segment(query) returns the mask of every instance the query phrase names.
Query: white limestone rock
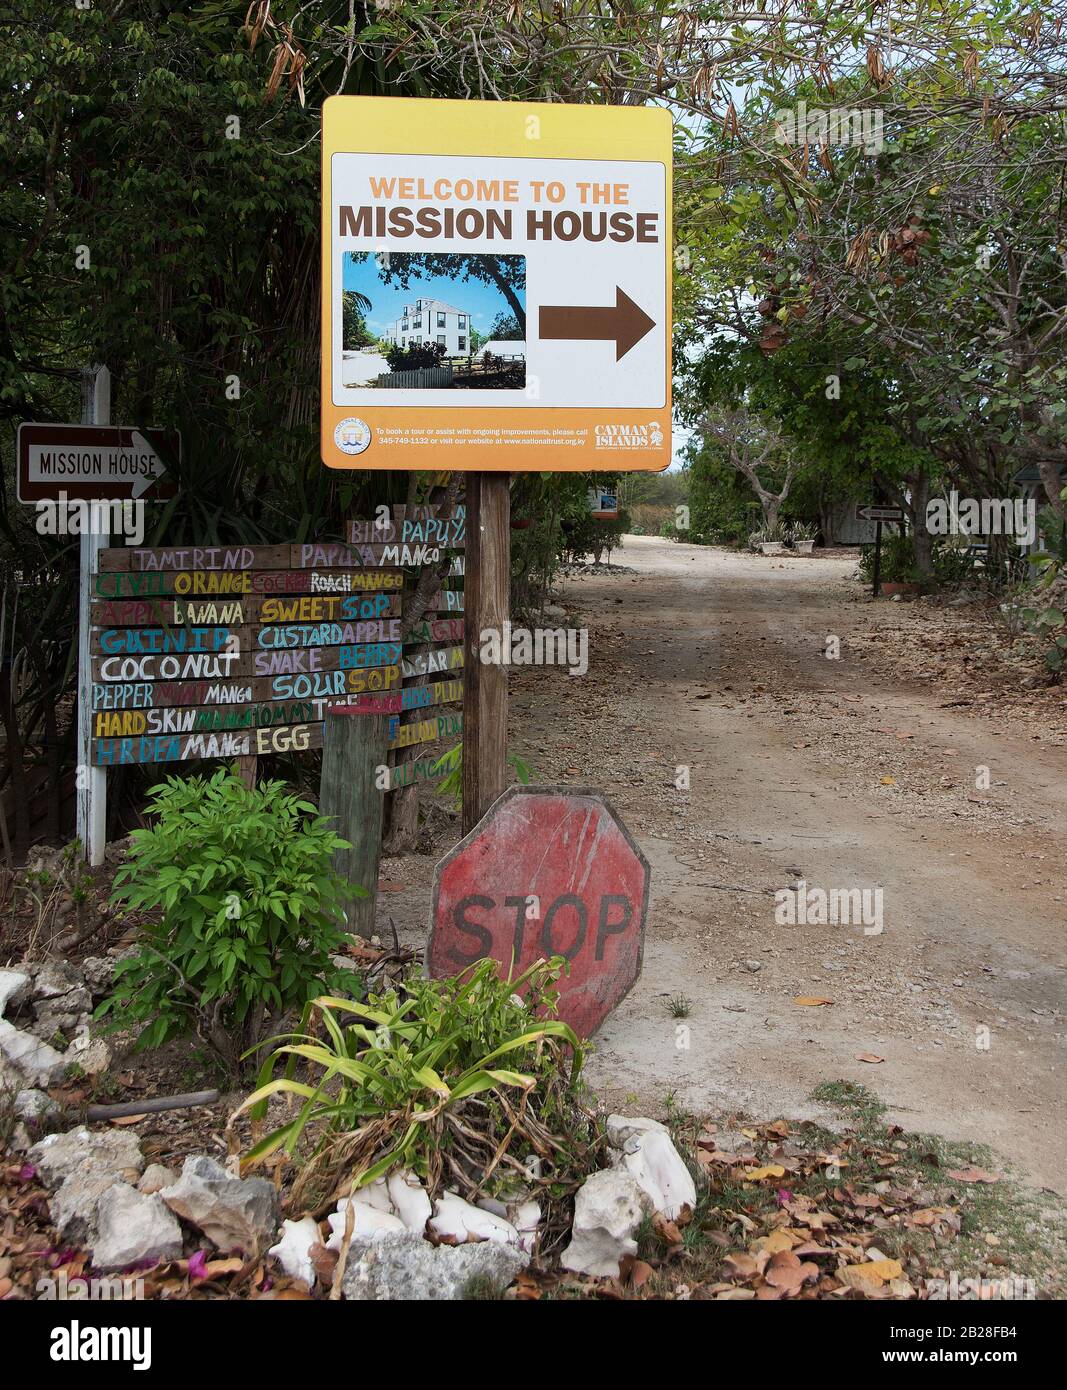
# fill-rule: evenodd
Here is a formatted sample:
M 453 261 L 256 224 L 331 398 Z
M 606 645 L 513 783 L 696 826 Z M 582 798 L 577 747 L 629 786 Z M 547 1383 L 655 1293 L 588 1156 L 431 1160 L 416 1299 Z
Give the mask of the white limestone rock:
M 653 1209 L 651 1200 L 624 1167 L 613 1167 L 592 1174 L 583 1184 L 576 1195 L 571 1241 L 560 1257 L 563 1267 L 574 1272 L 599 1277 L 619 1277 L 622 1257 L 637 1254 L 636 1233 L 642 1221 Z
M 77 967 L 66 961 L 57 959 L 43 962 L 36 968 L 32 993 L 35 1001 L 65 996 L 78 989 L 84 989 L 84 981 Z
M 178 1182 L 161 1190 L 160 1197 L 173 1212 L 202 1232 L 223 1253 L 239 1251 L 249 1256 L 264 1248 L 272 1241 L 278 1227 L 278 1195 L 272 1183 L 262 1178 L 235 1178 L 212 1159 L 202 1155 L 186 1158 Z
M 131 1169 L 135 1178 L 144 1170 L 144 1161 L 137 1138 L 127 1131 L 115 1129 L 92 1131 L 83 1126 L 62 1133 L 54 1133 L 40 1140 L 30 1151 L 29 1156 L 49 1186 L 56 1186 L 75 1173 L 90 1172 L 127 1176 Z
M 351 1246 L 342 1285 L 346 1299 L 356 1301 L 450 1301 L 474 1298 L 499 1297 L 526 1265 L 529 1257 L 512 1245 L 486 1240 L 454 1246 L 435 1246 L 413 1232 L 403 1231 Z
M 66 1062 L 62 1055 L 48 1043 L 29 1033 L 16 1028 L 8 1020 L 0 1019 L 0 1055 L 28 1084 L 46 1087 L 55 1084 L 62 1079 L 66 1069 Z
M 13 1012 L 29 994 L 31 982 L 29 974 L 16 969 L 0 968 L 0 1019 L 9 1009 Z
M 60 1109 L 59 1105 L 44 1092 L 38 1089 L 28 1088 L 19 1091 L 15 1098 L 14 1107 L 16 1115 L 23 1120 L 39 1121 L 48 1118 Z
M 163 1165 L 154 1162 L 147 1167 L 137 1185 L 138 1191 L 146 1195 L 152 1195 L 158 1193 L 164 1188 L 174 1185 L 178 1180 L 178 1173 Z
M 62 1241 L 67 1244 L 94 1247 L 98 1236 L 98 1206 L 106 1192 L 117 1184 L 123 1184 L 123 1180 L 118 1173 L 87 1168 L 72 1172 L 63 1181 L 49 1203 L 50 1218 Z
M 283 1220 L 280 1240 L 268 1250 L 268 1254 L 276 1258 L 287 1275 L 292 1278 L 303 1280 L 310 1290 L 315 1284 L 315 1270 L 310 1255 L 311 1248 L 322 1241 L 318 1225 L 312 1217 L 305 1217 L 297 1221 Z
M 613 1164 L 624 1166 L 652 1203 L 654 1209 L 673 1221 L 685 1207 L 695 1210 L 696 1190 L 691 1173 L 678 1152 L 665 1125 L 650 1119 L 611 1115 L 607 1122 L 608 1139 L 613 1151 Z
M 85 1076 L 97 1076 L 106 1072 L 111 1065 L 112 1053 L 109 1044 L 102 1038 L 91 1039 L 87 1032 L 75 1038 L 65 1054 L 65 1059 L 68 1064 L 76 1064 Z
M 93 1244 L 93 1265 L 104 1271 L 121 1270 L 145 1261 L 161 1262 L 180 1258 L 183 1250 L 181 1229 L 175 1217 L 158 1196 L 142 1194 L 125 1183 L 117 1182 L 102 1193 L 98 1201 L 96 1213 L 97 1234 Z

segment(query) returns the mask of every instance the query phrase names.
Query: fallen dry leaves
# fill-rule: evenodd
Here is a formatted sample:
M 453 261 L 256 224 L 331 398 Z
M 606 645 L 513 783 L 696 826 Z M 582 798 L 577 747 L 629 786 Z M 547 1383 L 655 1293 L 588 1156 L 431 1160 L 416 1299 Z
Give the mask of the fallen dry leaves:
M 924 1296 L 927 1259 L 934 1261 L 932 1277 L 939 1277 L 937 1250 L 956 1239 L 961 1229 L 960 1198 L 947 1189 L 935 1194 L 945 1200 L 935 1203 L 913 1173 L 901 1168 L 901 1131 L 894 1125 L 874 1143 L 846 1131 L 836 1153 L 804 1148 L 784 1121 L 728 1131 L 729 1150 L 719 1149 L 715 1126 L 706 1126 L 696 1138 L 696 1154 L 714 1204 L 717 1193 L 729 1197 L 739 1189 L 753 1195 L 725 1211 L 712 1207 L 723 1229 L 707 1229 L 705 1239 L 724 1252 L 716 1271 L 718 1281 L 701 1287 L 695 1297 L 724 1301 L 798 1299 L 912 1299 Z M 882 1249 L 895 1235 L 908 1233 L 908 1266 Z M 945 1173 L 945 1178 L 975 1182 L 997 1179 L 978 1167 Z M 855 1166 L 868 1175 L 865 1182 L 840 1176 Z

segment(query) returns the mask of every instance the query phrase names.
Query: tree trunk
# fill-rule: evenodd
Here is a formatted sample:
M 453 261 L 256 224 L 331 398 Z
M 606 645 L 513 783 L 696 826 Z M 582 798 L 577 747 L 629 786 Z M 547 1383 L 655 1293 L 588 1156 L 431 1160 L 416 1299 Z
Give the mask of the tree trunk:
M 928 474 L 924 471 L 906 476 L 911 488 L 911 506 L 913 549 L 917 568 L 922 579 L 929 580 L 934 577 L 933 552 L 933 539 L 927 525 L 927 510 L 930 494 L 930 480 Z
M 1067 520 L 1067 503 L 1061 495 L 1064 489 L 1064 483 L 1060 476 L 1058 465 L 1055 461 L 1049 458 L 1042 458 L 1037 461 L 1037 468 L 1050 505 L 1053 510 L 1060 518 Z

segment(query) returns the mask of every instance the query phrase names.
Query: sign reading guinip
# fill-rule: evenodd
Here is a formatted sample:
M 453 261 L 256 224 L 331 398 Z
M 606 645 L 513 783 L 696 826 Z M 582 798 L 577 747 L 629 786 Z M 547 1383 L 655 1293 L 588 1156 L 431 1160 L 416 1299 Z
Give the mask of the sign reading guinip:
M 342 468 L 579 471 L 665 468 L 670 460 L 670 359 L 671 117 L 665 109 L 339 96 L 325 101 L 323 131 L 321 452 L 326 465 Z

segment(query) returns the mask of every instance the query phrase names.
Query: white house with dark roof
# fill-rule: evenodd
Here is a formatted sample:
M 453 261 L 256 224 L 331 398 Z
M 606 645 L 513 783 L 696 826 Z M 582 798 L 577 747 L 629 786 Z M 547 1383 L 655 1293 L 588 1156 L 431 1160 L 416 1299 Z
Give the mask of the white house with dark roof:
M 404 348 L 429 342 L 443 345 L 447 356 L 468 355 L 470 351 L 471 316 L 465 311 L 435 298 L 419 298 L 404 307 L 402 315 L 389 326 L 381 336 L 384 341 L 398 344 Z

